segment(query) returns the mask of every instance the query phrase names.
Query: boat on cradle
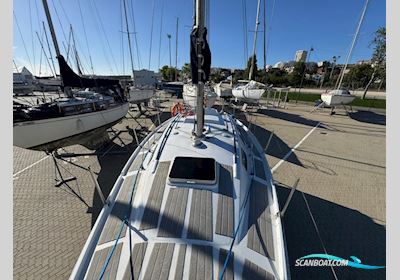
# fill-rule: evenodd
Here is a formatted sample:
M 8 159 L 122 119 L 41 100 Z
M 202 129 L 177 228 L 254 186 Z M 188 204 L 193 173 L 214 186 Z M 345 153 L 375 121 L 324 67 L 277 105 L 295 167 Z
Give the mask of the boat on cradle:
M 267 86 L 263 84 L 256 81 L 251 80 L 244 84 L 236 86 L 232 91 L 233 96 L 238 100 L 258 102 L 262 95 L 265 91 Z M 244 82 L 242 81 L 238 81 L 242 83 Z
M 323 105 L 332 106 L 331 114 L 334 112 L 335 106 L 341 105 L 345 105 L 351 103 L 355 98 L 355 96 L 350 94 L 350 92 L 346 89 L 342 89 L 342 84 L 347 67 L 357 40 L 361 26 L 365 16 L 369 1 L 367 0 L 365 3 L 361 16 L 358 23 L 356 31 L 353 37 L 352 43 L 348 53 L 346 59 L 344 66 L 341 70 L 337 83 L 335 86 L 336 89 L 332 90 L 327 93 L 321 93 L 321 100 L 323 101 Z
M 16 98 L 14 101 L 13 145 L 24 148 L 43 150 L 53 150 L 68 143 L 69 145 L 83 143 L 80 141 L 70 141 L 72 137 L 77 140 L 83 140 L 85 135 L 80 138 L 75 137 L 84 133 L 91 132 L 96 129 L 101 128 L 105 130 L 121 120 L 128 112 L 128 103 L 116 102 L 113 97 L 92 92 L 85 92 L 86 97 L 82 97 L 82 93 L 77 92 L 75 98 L 64 98 L 56 99 L 55 101 L 34 106 L 30 106 L 20 103 Z
M 222 81 L 220 82 L 214 86 L 214 90 L 216 94 L 217 94 L 219 98 L 230 98 L 233 96 L 232 93 L 232 88 L 231 81 Z
M 134 103 L 135 104 L 140 103 L 147 102 L 153 97 L 155 93 L 155 89 L 153 88 L 140 88 L 135 86 L 131 86 L 130 88 L 129 86 L 128 94 L 127 98 L 130 103 Z
M 43 4 L 51 32 L 54 45 L 56 50 L 60 71 L 60 76 L 63 86 L 63 90 L 67 97 L 58 99 L 38 105 L 32 105 L 22 104 L 14 100 L 13 107 L 13 145 L 24 148 L 52 151 L 64 146 L 76 144 L 83 144 L 82 139 L 87 140 L 87 133 L 91 134 L 95 130 L 105 130 L 119 121 L 127 114 L 129 107 L 118 80 L 95 78 L 89 78 L 78 75 L 71 69 L 59 51 L 58 45 L 46 0 L 44 0 Z M 89 88 L 85 91 L 79 90 L 79 88 Z
M 197 95 L 195 86 L 191 84 L 184 84 L 183 89 L 183 95 L 184 103 L 188 105 L 191 108 L 195 108 L 196 106 Z M 204 90 L 204 103 L 207 108 L 209 108 L 213 106 L 214 105 L 217 98 L 217 94 L 215 92 L 211 91 L 209 87 L 205 85 Z
M 52 76 L 50 77 L 41 77 L 35 76 L 35 86 L 36 90 L 41 91 L 57 91 L 61 89 L 61 81 L 60 77 L 56 77 L 56 78 Z
M 171 95 L 175 95 L 179 98 L 182 98 L 183 89 L 184 83 L 182 82 L 164 82 L 160 88 L 166 92 L 173 94 Z
M 144 279 L 160 277 L 160 272 L 165 279 L 220 279 L 222 272 L 229 279 L 260 279 L 288 279 L 288 268 L 286 246 L 280 216 L 277 196 L 270 169 L 260 145 L 254 135 L 242 123 L 226 113 L 221 114 L 212 108 L 206 108 L 204 117 L 205 137 L 199 146 L 193 146 L 192 132 L 195 116 L 178 116 L 167 121 L 146 137 L 127 162 L 115 184 L 94 226 L 74 268 L 70 279 L 98 279 L 102 275 L 109 275 L 110 279 Z M 225 273 L 223 268 L 229 254 Z
M 335 89 L 337 90 L 332 90 L 326 93 L 322 93 L 321 95 L 321 99 L 324 103 L 324 104 L 328 106 L 332 106 L 345 105 L 350 103 L 357 97 L 353 95 L 351 95 L 349 91 L 345 89 Z

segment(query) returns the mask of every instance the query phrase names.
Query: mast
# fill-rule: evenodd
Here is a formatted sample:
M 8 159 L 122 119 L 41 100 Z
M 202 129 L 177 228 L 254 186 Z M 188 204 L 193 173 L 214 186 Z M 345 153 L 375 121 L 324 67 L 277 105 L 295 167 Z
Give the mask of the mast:
M 256 51 L 256 45 L 257 39 L 258 27 L 260 23 L 259 22 L 260 8 L 260 4 L 261 0 L 258 0 L 257 8 L 257 12 L 255 29 L 253 45 L 253 54 L 252 58 L 251 67 L 249 73 L 249 80 L 252 80 L 252 73 L 254 68 Z
M 124 6 L 124 16 L 125 14 L 126 27 L 128 39 L 129 48 L 131 64 L 132 76 L 133 81 L 135 81 L 134 74 L 133 58 L 131 44 L 130 36 L 129 27 L 127 16 L 126 5 L 126 0 L 123 0 Z
M 350 59 L 352 54 L 352 52 L 357 40 L 361 26 L 366 12 L 369 1 L 370 0 L 366 0 L 365 6 L 364 6 L 362 14 L 356 30 L 356 32 L 353 38 L 353 40 L 348 54 L 346 58 L 345 64 L 341 71 L 340 76 L 339 82 L 337 88 L 338 89 L 340 89 L 344 76 L 344 74 L 348 65 Z
M 76 48 L 75 37 L 74 39 L 74 34 L 73 29 L 71 24 L 70 26 L 71 34 L 73 42 L 74 48 L 74 52 L 76 61 L 77 69 L 79 74 L 82 75 L 82 73 L 81 69 L 79 65 L 80 64 L 79 62 L 79 58 L 78 53 Z
M 200 139 L 203 135 L 204 119 L 204 110 L 203 106 L 204 98 L 204 84 L 202 81 L 202 77 L 203 71 L 201 67 L 203 59 L 203 55 L 201 53 L 201 49 L 204 43 L 203 38 L 205 18 L 204 13 L 204 0 L 196 0 L 195 28 L 197 28 L 196 48 L 197 60 L 197 66 L 198 82 L 196 85 L 197 96 L 196 105 L 196 132 L 195 130 L 196 139 Z
M 47 1 L 48 0 L 42 0 L 45 12 L 49 26 L 49 27 L 51 34 L 53 42 L 56 52 L 57 57 L 61 55 L 60 52 L 56 36 L 55 31 L 51 17 L 48 6 Z
M 54 77 L 56 77 L 56 75 L 53 71 L 53 69 L 52 69 L 49 61 L 45 52 L 45 50 L 42 42 L 37 31 L 36 32 L 37 37 L 42 49 L 42 51 L 44 54 L 48 63 L 50 69 Z

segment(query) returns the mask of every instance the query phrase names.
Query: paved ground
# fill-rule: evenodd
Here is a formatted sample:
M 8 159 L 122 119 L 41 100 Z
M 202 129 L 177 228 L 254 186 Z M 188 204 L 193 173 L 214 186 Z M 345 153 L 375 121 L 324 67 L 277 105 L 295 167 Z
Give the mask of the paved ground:
M 279 200 L 282 207 L 289 192 L 289 187 L 299 178 L 298 188 L 286 213 L 284 220 L 292 279 L 335 279 L 331 268 L 300 268 L 293 266 L 296 259 L 307 254 L 327 252 L 347 259 L 351 256 L 357 256 L 364 264 L 385 265 L 385 116 L 369 112 L 357 112 L 348 117 L 339 112 L 334 116 L 329 116 L 328 111 L 311 114 L 309 106 L 289 104 L 289 109 L 260 110 L 251 114 L 237 116 L 252 123 L 251 128 L 262 144 L 266 146 L 271 130 L 275 133 L 266 155 L 271 167 L 275 167 L 274 172 Z M 42 152 L 30 151 L 14 147 L 14 271 L 14 279 L 67 279 L 101 208 L 101 204 L 87 169 L 89 165 L 105 194 L 110 191 L 116 178 L 135 146 L 132 130 L 138 126 L 132 119 L 126 119 L 114 128 L 128 131 L 121 134 L 125 147 L 118 139 L 106 155 L 104 148 L 98 156 L 84 156 L 71 158 L 72 165 L 60 161 L 65 177 L 70 176 L 66 169 L 78 179 L 58 188 L 54 187 L 54 165 L 51 158 Z M 385 271 L 364 271 L 351 268 L 334 268 L 337 279 L 384 279 Z M 138 120 L 142 125 L 154 128 L 157 119 L 153 110 L 152 117 Z M 66 148 L 67 152 L 84 153 L 93 152 L 79 145 Z M 307 135 L 309 135 L 281 165 L 276 164 Z M 170 102 L 163 103 L 165 112 L 169 110 Z M 170 113 L 166 112 L 161 118 L 166 119 Z M 318 125 L 314 132 L 308 133 Z M 145 135 L 144 130 L 139 135 Z
M 245 117 L 253 123 L 252 129 L 261 143 L 266 145 L 271 131 L 275 132 L 267 152 L 267 158 L 272 168 L 315 127 L 317 127 L 288 158 L 285 162 L 275 169 L 273 174 L 281 206 L 282 208 L 289 193 L 289 186 L 293 186 L 296 180 L 300 179 L 298 187 L 284 218 L 284 222 L 292 279 L 385 279 L 385 270 L 365 270 L 337 267 L 333 271 L 329 268 L 317 269 L 312 267 L 302 268 L 294 266 L 296 259 L 312 253 L 326 253 L 349 259 L 351 255 L 358 257 L 364 264 L 377 265 L 385 265 L 385 232 L 385 213 L 386 209 L 385 196 L 385 116 L 371 112 L 352 112 L 349 117 L 339 110 L 337 115 L 329 116 L 328 111 L 310 114 L 311 107 L 304 105 L 296 105 L 290 104 L 287 110 L 261 110 Z

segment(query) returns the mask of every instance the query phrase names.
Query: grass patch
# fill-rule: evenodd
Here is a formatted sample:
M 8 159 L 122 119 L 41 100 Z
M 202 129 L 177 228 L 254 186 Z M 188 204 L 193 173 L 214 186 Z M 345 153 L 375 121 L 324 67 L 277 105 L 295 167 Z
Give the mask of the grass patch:
M 355 106 L 373 108 L 377 108 L 386 109 L 386 100 L 382 99 L 367 99 L 369 98 L 362 100 L 361 98 L 357 97 L 355 99 L 350 105 Z M 294 101 L 294 100 L 306 102 L 310 102 L 314 103 L 318 100 L 320 99 L 320 94 L 303 92 L 300 93 L 290 92 L 289 91 L 288 96 L 289 101 Z M 266 98 L 266 92 L 262 97 Z M 282 99 L 284 98 L 284 94 L 282 92 Z

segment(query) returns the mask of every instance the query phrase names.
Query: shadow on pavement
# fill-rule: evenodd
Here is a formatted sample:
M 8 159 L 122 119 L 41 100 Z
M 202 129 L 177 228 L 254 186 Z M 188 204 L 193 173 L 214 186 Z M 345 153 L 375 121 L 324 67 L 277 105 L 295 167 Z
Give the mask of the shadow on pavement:
M 317 225 L 320 235 L 328 254 L 351 260 L 349 256 L 355 256 L 359 258 L 363 264 L 372 265 L 381 265 L 385 266 L 386 260 L 386 241 L 385 237 L 386 231 L 385 226 L 376 223 L 369 217 L 357 211 L 308 194 L 304 194 L 300 191 L 296 191 L 286 212 L 283 222 L 285 230 L 289 260 L 289 265 L 293 279 L 335 279 L 330 267 L 295 267 L 296 259 L 310 254 L 319 253 L 324 253 L 324 251 L 307 208 L 305 201 L 306 200 Z M 338 279 L 385 279 L 386 269 L 370 270 L 359 269 L 350 267 L 333 267 Z M 281 208 L 282 208 L 289 194 L 289 190 L 286 186 L 276 183 L 276 189 Z
M 360 110 L 356 112 L 351 112 L 349 113 L 349 117 L 357 121 L 361 122 L 374 124 L 381 125 L 386 125 L 386 115 L 382 114 L 380 114 L 370 111 L 368 111 Z

